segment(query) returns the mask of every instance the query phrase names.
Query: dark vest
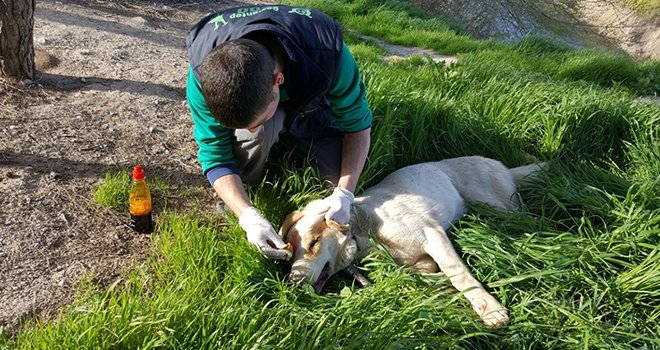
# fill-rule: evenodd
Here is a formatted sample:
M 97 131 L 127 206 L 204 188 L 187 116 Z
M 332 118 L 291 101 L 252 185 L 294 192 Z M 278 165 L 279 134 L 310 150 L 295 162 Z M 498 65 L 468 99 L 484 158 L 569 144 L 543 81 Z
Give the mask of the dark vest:
M 343 43 L 341 28 L 337 21 L 321 12 L 307 8 L 275 5 L 263 6 L 239 7 L 208 15 L 192 28 L 186 39 L 190 64 L 197 79 L 200 80 L 200 70 L 204 59 L 212 49 L 226 41 L 242 38 L 257 31 L 265 31 L 276 37 L 288 57 L 285 69 L 285 87 L 289 100 L 283 105 L 288 116 L 295 116 L 308 105 L 326 94 L 336 79 L 339 59 Z

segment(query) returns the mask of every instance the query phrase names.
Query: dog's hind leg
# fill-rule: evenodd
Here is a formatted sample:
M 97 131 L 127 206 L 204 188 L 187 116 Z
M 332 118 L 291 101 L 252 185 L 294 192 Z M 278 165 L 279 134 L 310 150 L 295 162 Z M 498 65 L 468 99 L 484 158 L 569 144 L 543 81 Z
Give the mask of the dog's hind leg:
M 549 167 L 548 162 L 541 162 L 543 163 L 538 163 L 521 166 L 515 168 L 509 169 L 509 171 L 513 178 L 515 184 L 519 187 L 525 187 L 531 184 L 535 179 L 540 171 L 548 171 Z
M 442 272 L 449 277 L 451 283 L 458 291 L 463 292 L 465 296 L 470 302 L 473 308 L 481 318 L 486 325 L 496 327 L 506 324 L 509 320 L 507 310 L 491 295 L 482 286 L 471 274 L 453 247 L 444 230 L 440 225 L 436 225 L 428 226 L 423 229 L 426 240 L 425 250 L 435 261 Z

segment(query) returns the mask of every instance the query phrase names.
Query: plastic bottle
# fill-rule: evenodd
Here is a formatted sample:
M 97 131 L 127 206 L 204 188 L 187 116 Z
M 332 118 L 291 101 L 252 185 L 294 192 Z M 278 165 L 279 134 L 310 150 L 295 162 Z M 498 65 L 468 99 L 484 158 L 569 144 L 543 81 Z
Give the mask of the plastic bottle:
M 148 186 L 145 181 L 145 175 L 144 171 L 140 165 L 136 165 L 132 172 L 132 186 L 129 197 L 129 203 L 130 219 L 129 226 L 139 233 L 150 233 L 153 227 L 152 218 L 152 209 L 150 192 Z

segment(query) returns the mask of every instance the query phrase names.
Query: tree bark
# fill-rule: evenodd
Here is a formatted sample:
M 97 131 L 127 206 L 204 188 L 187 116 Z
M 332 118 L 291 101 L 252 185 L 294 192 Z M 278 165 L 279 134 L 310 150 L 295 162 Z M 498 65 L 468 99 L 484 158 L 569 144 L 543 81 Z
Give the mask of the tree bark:
M 19 78 L 26 78 L 33 79 L 35 71 L 33 37 L 33 32 L 35 0 L 0 0 L 0 69 L 3 74 Z

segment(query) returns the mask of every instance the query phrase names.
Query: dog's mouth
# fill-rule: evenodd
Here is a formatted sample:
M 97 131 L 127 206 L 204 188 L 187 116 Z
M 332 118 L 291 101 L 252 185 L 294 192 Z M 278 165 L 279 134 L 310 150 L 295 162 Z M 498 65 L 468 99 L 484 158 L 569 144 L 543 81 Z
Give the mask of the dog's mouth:
M 330 274 L 330 264 L 326 263 L 323 268 L 319 276 L 316 280 L 312 285 L 312 286 L 317 294 L 321 294 L 322 291 L 326 283 L 329 279 L 331 275 Z

